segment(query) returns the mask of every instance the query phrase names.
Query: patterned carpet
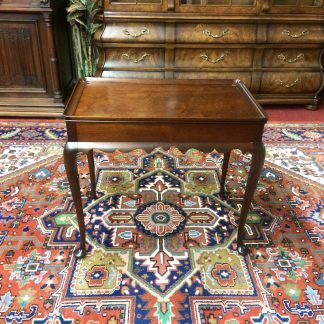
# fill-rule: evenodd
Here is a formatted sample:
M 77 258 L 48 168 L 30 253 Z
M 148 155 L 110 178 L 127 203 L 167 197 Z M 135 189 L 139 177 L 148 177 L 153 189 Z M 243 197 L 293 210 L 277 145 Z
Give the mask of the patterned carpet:
M 265 164 L 246 227 L 246 242 L 252 249 L 247 257 L 240 257 L 236 251 L 236 234 L 238 219 L 250 157 L 237 151 L 232 153 L 227 181 L 228 197 L 222 201 L 217 193 L 222 156 L 216 152 L 205 154 L 193 149 L 184 154 L 173 147 L 167 152 L 157 149 L 147 153 L 139 149 L 127 154 L 116 152 L 110 154 L 96 153 L 98 199 L 93 201 L 86 197 L 89 181 L 86 159 L 82 155 L 79 162 L 80 178 L 85 203 L 88 250 L 88 257 L 78 262 L 72 254 L 78 240 L 77 224 L 62 157 L 62 146 L 66 137 L 64 124 L 58 122 L 2 121 L 0 129 L 0 323 L 164 323 L 230 323 L 324 323 L 323 287 L 324 283 L 323 253 L 324 229 L 324 125 L 268 125 L 264 135 L 267 151 Z

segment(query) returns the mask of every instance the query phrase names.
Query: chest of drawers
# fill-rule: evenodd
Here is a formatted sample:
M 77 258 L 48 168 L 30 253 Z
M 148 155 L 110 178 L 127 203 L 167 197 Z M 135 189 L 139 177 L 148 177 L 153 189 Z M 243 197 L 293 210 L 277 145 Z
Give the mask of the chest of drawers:
M 96 76 L 114 78 L 163 78 L 186 79 L 241 79 L 252 92 L 261 104 L 303 104 L 315 109 L 322 95 L 323 78 L 324 10 L 322 0 L 269 1 L 253 0 L 168 0 L 146 0 L 130 3 L 130 0 L 105 0 L 103 4 L 103 12 L 98 18 L 103 24 L 94 37 L 99 50 L 99 61 Z

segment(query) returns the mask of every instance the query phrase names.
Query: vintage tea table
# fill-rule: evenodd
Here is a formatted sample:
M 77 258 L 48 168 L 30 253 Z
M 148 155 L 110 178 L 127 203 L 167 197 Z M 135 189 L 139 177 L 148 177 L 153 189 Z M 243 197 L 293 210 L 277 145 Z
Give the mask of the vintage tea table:
M 205 152 L 210 152 L 214 149 L 224 154 L 220 187 L 220 195 L 224 196 L 226 175 L 231 149 L 238 149 L 252 154 L 251 163 L 239 219 L 237 239 L 237 250 L 242 256 L 248 252 L 243 242 L 246 219 L 264 161 L 265 153 L 262 136 L 267 117 L 265 113 L 242 82 L 235 80 L 167 80 L 83 78 L 78 81 L 70 98 L 64 113 L 67 127 L 68 139 L 64 149 L 64 161 L 73 199 L 75 205 L 80 234 L 80 245 L 75 251 L 76 258 L 83 258 L 86 254 L 86 244 L 85 227 L 77 165 L 77 153 L 82 152 L 87 153 L 89 164 L 92 198 L 96 198 L 93 150 L 98 149 L 107 152 L 116 150 L 127 151 L 137 148 L 142 148 L 149 151 L 157 147 L 168 148 L 173 145 L 182 150 L 196 148 Z

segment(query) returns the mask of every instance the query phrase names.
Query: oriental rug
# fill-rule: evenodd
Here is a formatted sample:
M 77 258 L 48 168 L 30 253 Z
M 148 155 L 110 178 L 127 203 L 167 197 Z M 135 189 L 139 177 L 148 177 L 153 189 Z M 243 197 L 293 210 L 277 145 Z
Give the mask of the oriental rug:
M 0 323 L 164 323 L 230 323 L 324 323 L 324 270 L 323 266 L 324 216 L 324 124 L 312 125 L 269 124 L 265 129 L 266 159 L 245 230 L 246 243 L 250 248 L 249 256 L 243 257 L 236 252 L 236 238 L 238 219 L 250 157 L 238 151 L 232 152 L 227 180 L 227 197 L 223 201 L 218 194 L 222 155 L 215 151 L 205 154 L 195 149 L 182 152 L 172 146 L 167 152 L 157 148 L 151 153 L 140 149 L 127 153 L 115 152 L 111 154 L 95 153 L 98 198 L 94 201 L 87 197 L 89 190 L 89 178 L 86 158 L 81 156 L 78 164 L 84 204 L 88 247 L 86 259 L 76 260 L 73 253 L 78 241 L 78 226 L 63 163 L 62 149 L 66 136 L 64 124 L 58 121 L 1 120 L 0 133 Z

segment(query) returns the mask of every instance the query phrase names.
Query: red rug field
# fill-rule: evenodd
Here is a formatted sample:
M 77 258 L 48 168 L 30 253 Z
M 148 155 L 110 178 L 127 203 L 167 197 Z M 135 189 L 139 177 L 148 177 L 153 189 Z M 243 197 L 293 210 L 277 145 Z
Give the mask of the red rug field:
M 258 323 L 262 324 L 285 323 L 324 323 L 324 271 L 323 267 L 324 219 L 324 124 L 269 124 L 265 129 L 266 160 L 246 226 L 245 240 L 250 248 L 249 256 L 243 257 L 236 252 L 236 234 L 238 219 L 250 156 L 234 150 L 230 162 L 230 171 L 227 181 L 228 197 L 224 201 L 217 195 L 222 156 L 216 152 L 205 155 L 195 149 L 182 153 L 175 148 L 165 151 L 157 149 L 149 153 L 139 149 L 124 155 L 117 151 L 112 154 L 95 153 L 98 200 L 87 199 L 89 180 L 86 159 L 81 156 L 79 161 L 87 230 L 88 254 L 85 259 L 77 260 L 72 256 L 78 241 L 78 231 L 74 208 L 64 168 L 62 149 L 66 136 L 64 124 L 58 121 L 44 121 L 2 120 L 0 125 L 0 323 L 92 323 L 164 323 L 238 324 Z M 150 216 L 157 208 L 163 209 L 164 220 L 149 218 L 151 232 L 157 231 L 166 224 L 175 229 L 170 213 L 185 218 L 182 229 L 165 238 L 160 238 L 145 232 L 145 226 L 135 219 L 138 209 Z M 182 194 L 186 194 L 188 199 L 182 199 Z M 158 200 L 164 204 L 151 203 Z

